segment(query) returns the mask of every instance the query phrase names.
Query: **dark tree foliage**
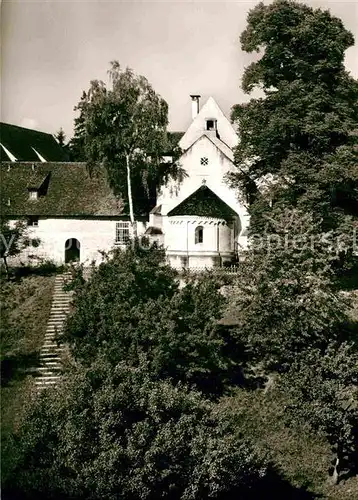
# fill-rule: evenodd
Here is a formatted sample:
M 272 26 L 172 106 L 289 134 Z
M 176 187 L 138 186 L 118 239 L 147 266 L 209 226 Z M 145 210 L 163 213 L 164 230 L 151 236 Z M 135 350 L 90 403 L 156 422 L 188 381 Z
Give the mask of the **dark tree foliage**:
M 325 348 L 331 340 L 348 339 L 352 334 L 347 326 L 350 301 L 335 290 L 331 263 L 337 259 L 336 241 L 333 234 L 319 233 L 319 224 L 315 219 L 314 215 L 295 210 L 281 212 L 275 207 L 274 211 L 275 217 L 269 223 L 274 226 L 274 235 L 270 230 L 259 238 L 251 241 L 251 249 L 233 286 L 233 292 L 230 299 L 233 317 L 236 321 L 237 325 L 234 335 L 244 343 L 251 363 L 262 364 L 267 374 L 271 371 L 284 372 L 288 370 L 298 354 L 309 348 Z
M 76 359 L 89 365 L 96 356 L 103 356 L 114 364 L 123 361 L 137 367 L 144 356 L 147 360 L 150 372 L 154 378 L 168 378 L 193 384 L 210 393 L 221 392 L 224 380 L 236 369 L 225 354 L 226 340 L 222 331 L 218 327 L 218 321 L 222 315 L 225 298 L 218 292 L 219 284 L 209 273 L 200 278 L 190 280 L 184 288 L 180 289 L 176 272 L 164 263 L 165 252 L 155 245 L 146 247 L 137 242 L 124 251 L 118 250 L 94 271 L 91 279 L 75 290 L 74 312 L 67 322 L 67 328 L 63 340 L 68 342 Z
M 326 437 L 331 446 L 334 457 L 332 478 L 336 484 L 342 473 L 357 473 L 358 466 L 358 344 L 343 342 L 344 343 L 330 342 L 324 350 L 310 349 L 298 355 L 287 373 L 280 382 L 279 387 L 286 395 L 286 410 L 294 424 L 298 419 L 304 422 L 308 422 L 314 430 L 319 432 Z
M 343 225 L 342 232 L 352 228 L 350 216 L 358 217 L 358 152 L 357 141 L 358 119 L 358 82 L 351 77 L 344 67 L 344 52 L 355 43 L 352 34 L 344 28 L 342 22 L 327 11 L 312 8 L 294 1 L 278 0 L 269 5 L 259 4 L 248 14 L 248 24 L 240 39 L 242 49 L 250 53 L 255 51 L 261 53 L 261 58 L 246 68 L 241 86 L 248 94 L 255 88 L 259 88 L 265 96 L 233 107 L 232 118 L 239 128 L 240 141 L 235 154 L 235 161 L 239 171 L 230 180 L 254 200 L 250 208 L 252 216 L 251 231 L 260 232 L 265 224 L 264 214 L 270 213 L 270 200 L 288 207 L 294 207 L 313 212 L 322 222 L 322 229 L 334 229 Z M 266 194 L 263 189 L 263 178 L 266 182 Z
M 357 396 L 358 358 L 357 325 L 350 317 L 351 301 L 347 295 L 337 290 L 331 263 L 337 259 L 337 244 L 334 233 L 319 233 L 320 226 L 313 214 L 288 209 L 281 211 L 275 205 L 269 223 L 273 227 L 274 233 L 270 230 L 258 239 L 252 239 L 250 252 L 241 267 L 241 274 L 234 280 L 231 298 L 231 320 L 234 325 L 232 335 L 238 345 L 242 344 L 247 360 L 244 370 L 246 378 L 259 384 L 265 381 L 265 392 L 278 385 L 289 416 L 288 422 L 294 427 L 298 421 L 304 422 L 327 439 L 334 454 L 334 479 L 337 483 L 341 472 L 354 472 L 357 467 L 356 427 L 358 420 L 358 401 Z
M 60 499 L 140 499 L 145 500 L 163 498 L 189 500 L 249 497 L 250 492 L 259 486 L 268 471 L 265 459 L 257 454 L 250 443 L 233 432 L 229 424 L 213 413 L 213 407 L 196 392 L 179 385 L 175 387 L 168 381 L 155 382 L 147 375 L 145 365 L 135 370 L 121 363 L 114 367 L 103 361 L 98 361 L 88 368 L 74 369 L 59 389 L 41 398 L 30 408 L 19 438 L 19 445 L 16 449 L 16 461 L 9 491 L 17 491 L 35 498 Z
M 62 127 L 61 127 L 55 135 L 55 137 L 57 140 L 60 146 L 63 147 L 65 146 L 65 142 L 66 136 Z

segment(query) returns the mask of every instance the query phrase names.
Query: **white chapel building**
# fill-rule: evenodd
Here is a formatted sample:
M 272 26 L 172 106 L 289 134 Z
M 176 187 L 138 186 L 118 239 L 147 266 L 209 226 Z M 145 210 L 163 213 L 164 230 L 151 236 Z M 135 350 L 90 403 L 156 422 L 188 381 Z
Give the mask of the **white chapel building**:
M 234 171 L 234 162 L 233 148 L 237 145 L 238 137 L 233 127 L 211 96 L 200 110 L 200 95 L 192 95 L 192 122 L 178 143 L 183 152 L 178 162 L 188 175 L 178 187 L 174 181 L 158 192 L 157 205 L 150 214 L 148 233 L 162 233 L 162 239 L 169 261 L 173 267 L 181 268 L 186 267 L 190 268 L 219 266 L 234 261 L 247 246 L 247 231 L 249 224 L 249 217 L 246 207 L 238 201 L 237 192 L 230 188 L 225 177 L 227 173 Z
M 180 184 L 172 181 L 157 193 L 157 202 L 149 216 L 137 218 L 138 235 L 145 235 L 162 243 L 166 250 L 169 263 L 175 268 L 201 268 L 226 265 L 240 259 L 240 253 L 246 249 L 249 218 L 246 207 L 238 200 L 237 192 L 229 187 L 225 177 L 227 173 L 234 171 L 233 148 L 237 145 L 238 137 L 233 127 L 211 96 L 200 109 L 200 96 L 192 95 L 192 122 L 178 143 L 182 152 L 179 163 L 187 174 Z M 16 148 L 13 131 L 6 144 L 2 144 L 5 153 L 1 158 L 1 209 L 3 214 L 14 221 L 24 218 L 27 222 L 30 236 L 41 241 L 38 246 L 27 249 L 22 259 L 30 257 L 51 260 L 59 264 L 75 260 L 85 264 L 102 261 L 102 250 L 107 252 L 116 246 L 124 246 L 130 234 L 130 220 L 123 212 L 123 203 L 114 197 L 103 172 L 91 177 L 84 164 L 67 162 L 61 159 L 51 159 L 45 149 L 45 141 L 38 140 L 35 148 L 42 161 L 31 161 L 23 154 L 24 148 Z M 33 137 L 22 130 L 21 137 Z

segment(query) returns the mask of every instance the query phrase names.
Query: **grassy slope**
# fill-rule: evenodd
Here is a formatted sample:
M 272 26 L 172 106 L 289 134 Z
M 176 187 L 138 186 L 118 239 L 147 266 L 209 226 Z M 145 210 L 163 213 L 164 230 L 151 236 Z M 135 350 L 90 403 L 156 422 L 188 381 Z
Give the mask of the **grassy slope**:
M 270 391 L 266 394 L 257 390 L 253 391 L 238 389 L 234 396 L 223 398 L 219 404 L 220 408 L 235 419 L 237 427 L 247 438 L 251 438 L 259 450 L 267 453 L 283 477 L 292 485 L 320 496 L 318 497 L 330 500 L 354 500 L 358 498 L 358 478 L 351 478 L 346 481 L 342 480 L 338 486 L 331 485 L 327 472 L 330 466 L 331 456 L 330 449 L 325 439 L 310 431 L 308 427 L 301 425 L 291 428 L 285 425 L 284 401 L 280 401 L 275 391 Z
M 11 433 L 21 421 L 24 407 L 33 390 L 33 377 L 25 374 L 24 369 L 34 364 L 42 344 L 50 311 L 55 277 L 51 276 L 29 276 L 18 282 L 2 283 L 2 300 L 9 312 L 9 320 L 10 328 L 3 332 L 2 347 L 3 370 L 5 374 L 2 380 L 1 395 L 1 431 L 2 453 L 2 465 L 3 473 L 6 473 L 6 464 L 10 454 L 8 438 Z

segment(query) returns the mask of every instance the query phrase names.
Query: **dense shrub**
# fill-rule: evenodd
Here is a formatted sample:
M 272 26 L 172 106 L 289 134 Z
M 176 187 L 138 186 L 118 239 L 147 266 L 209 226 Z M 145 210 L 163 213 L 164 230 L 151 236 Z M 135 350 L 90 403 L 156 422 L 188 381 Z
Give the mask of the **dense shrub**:
M 59 389 L 39 399 L 30 410 L 20 436 L 16 465 L 11 480 L 12 490 L 36 497 L 84 499 L 155 499 L 159 498 L 186 499 L 226 498 L 249 494 L 253 487 L 257 487 L 266 474 L 267 466 L 265 460 L 256 453 L 248 442 L 233 433 L 228 423 L 213 414 L 212 404 L 204 400 L 198 392 L 190 391 L 180 384 L 175 387 L 168 381 L 153 382 L 146 372 L 145 365 L 136 370 L 121 363 L 115 367 L 100 360 L 87 369 L 75 369 Z
M 138 246 L 117 252 L 95 271 L 90 280 L 75 287 L 74 311 L 68 322 L 64 340 L 68 341 L 74 356 L 84 364 L 89 364 L 99 354 L 114 364 L 123 361 L 137 367 L 141 358 L 146 357 L 153 379 L 170 377 L 175 381 L 181 381 L 189 383 L 211 392 L 219 391 L 224 377 L 229 377 L 229 371 L 234 369 L 231 362 L 224 354 L 225 339 L 216 324 L 222 315 L 224 299 L 218 290 L 220 283 L 211 275 L 189 279 L 185 287 L 180 290 L 174 271 L 164 264 L 164 252 L 155 246 L 145 248 Z

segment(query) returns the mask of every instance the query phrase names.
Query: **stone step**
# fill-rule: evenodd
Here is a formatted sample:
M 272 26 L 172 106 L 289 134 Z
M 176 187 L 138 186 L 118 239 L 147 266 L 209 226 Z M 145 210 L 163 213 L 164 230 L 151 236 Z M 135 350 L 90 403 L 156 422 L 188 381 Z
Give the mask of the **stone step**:
M 59 375 L 59 371 L 61 371 L 61 366 L 59 369 L 51 367 L 38 367 L 34 369 L 34 372 L 39 374 L 39 376 L 57 376 Z
M 54 385 L 60 380 L 61 376 L 56 376 L 52 377 L 46 377 L 48 379 L 44 381 L 45 377 L 38 377 L 40 378 L 35 379 L 35 385 L 38 386 L 43 386 L 48 385 L 46 386 Z
M 54 345 L 48 346 L 42 346 L 40 350 L 40 354 L 41 352 L 46 353 L 60 353 L 63 349 L 64 351 L 64 347 L 60 345 L 57 345 L 57 343 L 51 343 Z
M 58 352 L 43 352 L 45 353 L 40 353 L 40 361 L 44 361 L 49 360 L 49 361 L 53 360 L 55 361 L 60 359 L 61 357 L 60 353 Z
M 51 356 L 56 357 L 56 355 L 59 359 L 64 351 L 64 349 L 60 348 L 53 349 L 55 348 L 45 348 L 40 352 L 39 356 L 42 360 L 42 357 Z M 56 359 L 58 358 L 54 358 Z
M 65 285 L 71 280 L 71 273 L 66 273 L 61 275 L 56 276 L 55 281 L 51 308 L 43 343 L 39 356 L 39 366 L 32 371 L 38 376 L 35 379 L 36 388 L 40 390 L 55 386 L 60 379 L 62 368 L 61 355 L 66 348 L 58 344 L 57 339 L 63 329 L 66 320 L 71 308 L 71 304 L 73 296 L 73 292 L 64 290 Z

